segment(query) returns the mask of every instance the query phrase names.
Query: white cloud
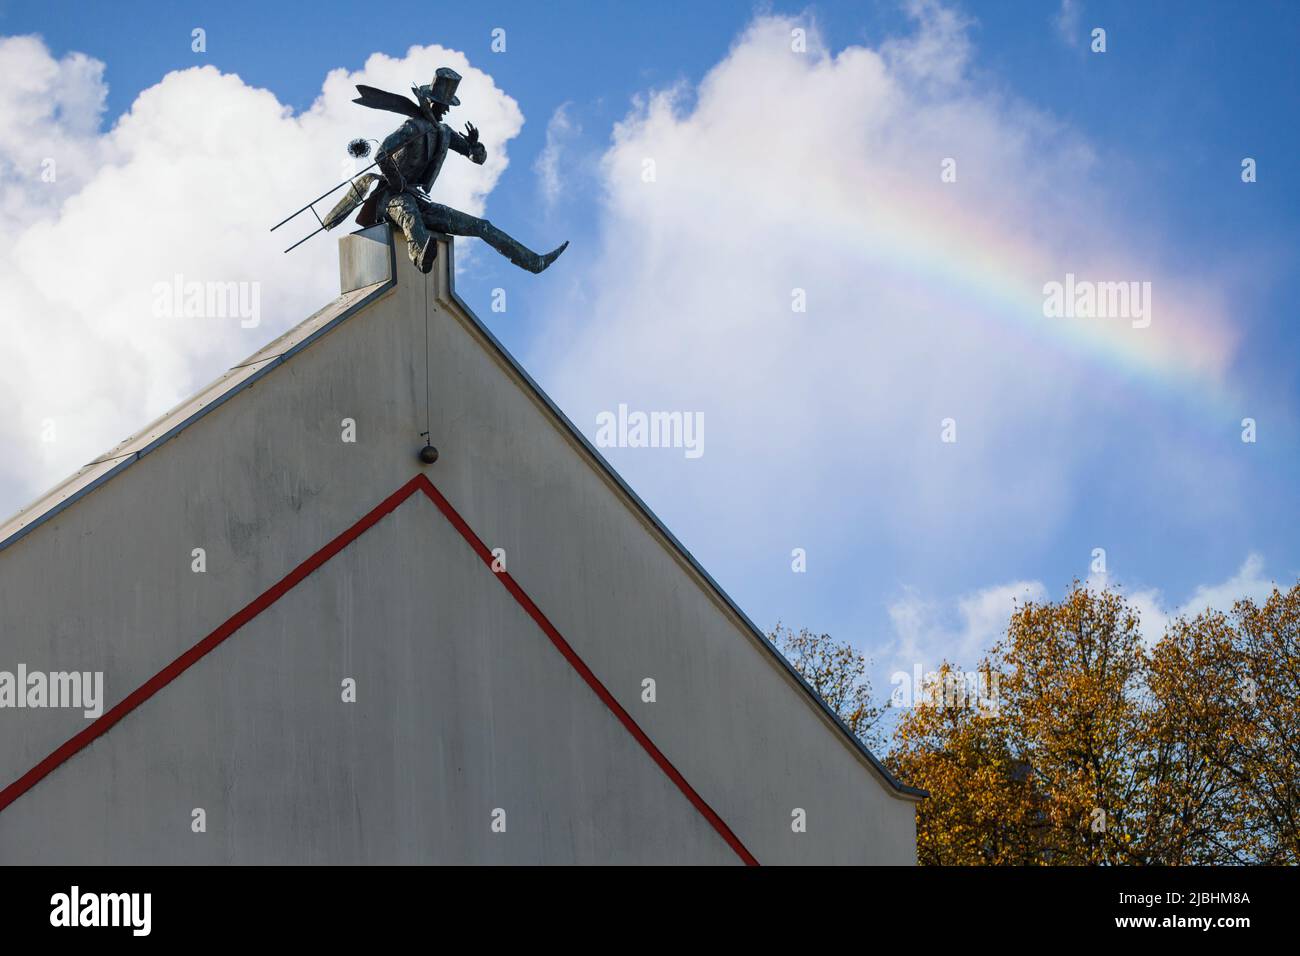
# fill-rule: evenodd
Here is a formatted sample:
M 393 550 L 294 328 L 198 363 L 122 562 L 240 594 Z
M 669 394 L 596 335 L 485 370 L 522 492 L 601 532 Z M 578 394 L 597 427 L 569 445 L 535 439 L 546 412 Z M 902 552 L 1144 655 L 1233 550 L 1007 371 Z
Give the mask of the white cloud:
M 1170 608 L 1162 590 L 1156 587 L 1138 588 L 1126 588 L 1121 579 L 1109 570 L 1100 572 L 1092 571 L 1084 582 L 1086 588 L 1095 592 L 1110 589 L 1118 591 L 1138 614 L 1140 631 L 1144 642 L 1149 646 L 1154 645 L 1164 633 L 1168 623 L 1178 612 L 1176 608 Z
M 460 53 L 435 46 L 413 47 L 401 58 L 373 54 L 359 71 L 331 70 L 311 108 L 297 115 L 271 93 L 209 66 L 170 73 L 144 91 L 109 131 L 99 131 L 106 93 L 104 65 L 77 53 L 56 60 L 37 37 L 0 38 L 0 232 L 0 340 L 5 343 L 5 374 L 0 386 L 0 511 L 6 511 L 66 475 L 337 295 L 334 237 L 319 236 L 286 257 L 280 251 L 310 230 L 309 216 L 271 235 L 270 225 L 359 167 L 343 150 L 353 136 L 380 139 L 401 123 L 401 117 L 352 105 L 358 81 L 405 94 L 412 82 L 428 82 L 436 66 L 450 65 L 464 76 L 453 120 L 468 118 L 481 128 L 490 155 L 485 166 L 448 161 L 436 189 L 442 201 L 477 214 L 507 164 L 505 145 L 523 125 L 518 105 Z M 152 288 L 180 274 L 188 280 L 260 282 L 262 326 L 244 330 L 236 320 L 157 319 L 152 314 Z M 53 158 L 58 179 L 42 183 L 42 161 Z M 57 442 L 41 443 L 42 425 L 53 421 Z
M 1152 647 L 1164 634 L 1168 624 L 1177 612 L 1166 608 L 1163 593 L 1158 589 L 1152 588 L 1132 592 L 1125 595 L 1128 602 L 1138 612 L 1140 632 L 1145 644 Z
M 1188 599 L 1181 604 L 1171 604 L 1161 589 L 1152 587 L 1129 590 L 1120 588 L 1126 599 L 1139 613 L 1143 638 L 1148 645 L 1152 645 L 1162 637 L 1168 624 L 1177 617 L 1191 617 L 1210 609 L 1228 613 L 1239 599 L 1249 599 L 1261 604 L 1276 587 L 1275 580 L 1264 574 L 1264 558 L 1253 551 L 1245 559 L 1235 574 L 1220 583 L 1199 585 Z M 1093 573 L 1087 580 L 1087 586 L 1095 591 L 1121 584 L 1112 574 Z
M 1081 18 L 1081 8 L 1078 0 L 1061 0 L 1054 22 L 1059 38 L 1068 45 L 1075 46 L 1079 44 L 1080 38 L 1079 34 Z
M 894 634 L 889 646 L 875 650 L 880 660 L 889 664 L 887 670 L 911 673 L 918 665 L 924 672 L 935 670 L 946 660 L 968 670 L 974 669 L 996 641 L 1003 635 L 1015 607 L 1029 601 L 1038 602 L 1048 599 L 1047 588 L 1039 581 L 1016 581 L 975 591 L 948 602 L 922 598 L 915 590 L 908 590 L 888 608 Z
M 934 0 L 907 0 L 904 7 L 920 27 L 914 34 L 903 38 L 890 38 L 881 44 L 881 53 L 892 74 L 903 80 L 926 88 L 955 86 L 964 78 L 971 54 L 968 31 L 973 22 L 958 10 Z
M 986 589 L 964 597 L 957 602 L 963 625 L 958 650 L 964 660 L 969 659 L 978 654 L 1004 633 L 1014 607 L 1027 601 L 1043 601 L 1047 595 L 1046 588 L 1039 581 L 1019 581 Z
M 910 674 L 918 664 L 924 671 L 935 670 L 944 659 L 971 670 L 1004 634 L 1014 607 L 1027 601 L 1041 602 L 1053 599 L 1040 581 L 1018 581 L 982 589 L 951 599 L 926 598 L 914 589 L 905 589 L 888 609 L 893 633 L 887 643 L 871 650 L 885 674 L 900 670 Z M 1112 573 L 1094 573 L 1084 582 L 1091 591 L 1115 587 L 1138 613 L 1143 642 L 1151 647 L 1162 637 L 1169 622 L 1180 616 L 1192 617 L 1208 608 L 1229 612 L 1236 601 L 1247 597 L 1260 604 L 1274 590 L 1274 581 L 1265 575 L 1263 557 L 1251 552 L 1234 575 L 1221 583 L 1197 586 L 1190 598 L 1179 605 L 1172 605 L 1159 588 L 1126 589 Z
M 1116 439 L 1112 416 L 1133 417 L 1120 390 L 1100 384 L 1135 376 L 1107 374 L 1114 363 L 1149 363 L 1153 375 L 1171 367 L 1206 394 L 1232 361 L 1231 326 L 1185 278 L 1165 273 L 1147 255 L 1158 243 L 1132 244 L 1132 226 L 1102 188 L 1090 144 L 1048 115 L 981 86 L 969 76 L 970 44 L 961 16 L 933 3 L 918 3 L 914 36 L 832 53 L 810 28 L 807 54 L 790 51 L 790 31 L 805 20 L 759 17 L 694 90 L 683 85 L 645 95 L 615 130 L 603 163 L 604 211 L 599 252 L 579 291 L 552 310 L 564 322 L 538 357 L 538 371 L 580 426 L 623 401 L 636 408 L 699 410 L 709 419 L 710 450 L 692 466 L 614 449 L 611 456 L 637 487 L 672 489 L 678 520 L 707 540 L 730 541 L 752 535 L 750 516 L 796 489 L 801 499 L 828 502 L 805 533 L 868 521 L 878 553 L 924 555 L 939 547 L 1046 547 L 1084 490 L 1075 481 Z M 1156 319 L 1143 340 L 1125 323 L 1056 325 L 1042 319 L 1042 284 L 1066 273 L 1152 278 L 1173 321 Z M 1202 471 L 1183 471 L 1182 485 L 1162 485 L 1159 500 L 1174 506 Z M 1167 481 L 1155 468 L 1135 474 L 1132 500 L 1142 500 L 1144 482 Z M 726 507 L 685 509 L 726 487 Z M 940 443 L 940 421 L 957 418 L 957 444 Z M 956 158 L 958 182 L 940 182 L 941 160 Z M 806 293 L 807 312 L 791 311 L 796 288 Z
M 548 123 L 544 147 L 535 162 L 534 168 L 537 175 L 543 199 L 548 208 L 553 207 L 561 195 L 564 185 L 561 175 L 561 168 L 565 160 L 565 151 L 571 140 L 581 132 L 581 126 L 570 116 L 569 109 L 571 104 L 567 102 L 557 107 Z
M 1267 599 L 1275 587 L 1274 581 L 1263 573 L 1264 562 L 1261 555 L 1252 552 L 1245 560 L 1235 575 L 1226 581 L 1216 585 L 1201 585 L 1180 609 L 1179 613 L 1191 616 L 1210 608 L 1226 612 L 1230 611 L 1236 601 L 1247 598 L 1259 603 Z

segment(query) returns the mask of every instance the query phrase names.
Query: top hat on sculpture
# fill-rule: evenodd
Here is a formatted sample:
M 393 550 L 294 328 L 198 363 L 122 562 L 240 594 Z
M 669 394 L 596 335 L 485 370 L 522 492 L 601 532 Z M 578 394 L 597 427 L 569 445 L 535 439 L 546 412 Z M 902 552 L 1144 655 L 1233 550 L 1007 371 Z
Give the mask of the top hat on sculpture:
M 462 78 L 460 74 L 448 67 L 441 67 L 436 70 L 433 84 L 414 86 L 412 90 L 421 102 L 429 102 L 447 107 L 460 106 L 460 101 L 455 94 Z

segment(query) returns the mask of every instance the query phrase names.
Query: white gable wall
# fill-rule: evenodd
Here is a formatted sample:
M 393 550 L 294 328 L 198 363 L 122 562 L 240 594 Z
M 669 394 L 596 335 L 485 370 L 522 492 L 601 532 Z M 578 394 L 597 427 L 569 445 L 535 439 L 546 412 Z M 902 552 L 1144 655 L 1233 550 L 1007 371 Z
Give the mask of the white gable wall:
M 913 863 L 915 803 L 886 782 L 604 474 L 487 342 L 448 292 L 446 245 L 428 281 L 400 262 L 397 285 L 306 349 L 0 553 L 0 669 L 104 670 L 109 704 L 119 700 L 423 470 L 486 544 L 507 549 L 508 570 L 632 717 L 760 862 Z M 408 564 L 439 568 L 437 556 L 419 549 L 385 558 L 365 536 L 289 596 L 301 602 L 318 591 L 331 613 L 288 615 L 277 605 L 0 813 L 0 856 L 39 853 L 20 830 L 85 842 L 88 833 L 55 826 L 65 812 L 101 810 L 106 828 L 129 806 L 134 819 L 187 820 L 202 798 L 165 783 L 210 768 L 207 785 L 260 770 L 212 760 L 219 753 L 266 752 L 255 722 L 234 715 L 265 713 L 293 725 L 276 700 L 297 700 L 311 726 L 332 727 L 349 718 L 337 692 L 337 666 L 305 671 L 295 664 L 316 634 L 326 649 L 345 639 L 356 667 L 372 642 L 407 644 L 435 637 L 440 608 L 455 601 L 458 575 L 479 574 L 503 593 L 489 571 L 461 549 L 424 591 L 410 584 Z M 553 761 L 591 792 L 625 805 L 632 779 L 658 815 L 624 817 L 624 831 L 604 841 L 610 862 L 654 858 L 632 848 L 680 832 L 666 859 L 716 861 L 719 839 L 680 794 L 668 801 L 658 789 L 667 780 L 591 692 L 562 669 L 516 695 L 552 733 Z M 88 723 L 77 711 L 0 710 L 0 787 L 21 775 Z M 533 833 L 524 825 L 510 833 L 520 852 L 501 859 L 600 862 L 600 849 L 572 828 L 587 811 L 556 790 L 557 807 Z M 332 606 L 364 544 L 369 561 L 397 561 L 388 577 L 407 586 L 358 596 L 375 633 L 357 634 L 353 606 Z M 284 819 L 276 832 L 318 836 L 300 859 L 356 859 L 353 820 L 324 814 L 305 830 Z M 413 697 L 437 683 L 417 654 L 407 670 L 378 671 L 363 695 Z M 342 757 L 287 739 L 280 756 L 294 768 L 287 792 L 306 793 L 313 778 Z M 235 678 L 245 643 L 280 636 L 285 653 L 253 689 Z M 425 298 L 428 302 L 432 438 L 442 458 L 426 468 L 415 459 L 425 425 Z M 638 771 L 610 774 L 609 728 L 632 744 L 631 756 L 653 772 L 653 785 Z M 400 506 L 403 534 L 422 534 L 409 512 L 419 507 L 433 516 L 432 542 L 447 539 L 445 521 L 425 499 Z M 415 846 L 437 847 L 436 828 L 474 803 L 445 799 Z M 460 635 L 490 644 L 507 633 L 562 661 L 539 629 Z M 573 708 L 575 692 L 607 720 L 568 722 L 545 708 Z M 407 802 L 437 790 L 429 767 L 402 781 Z M 239 834 L 208 834 L 228 848 L 223 859 L 255 859 Z M 163 697 L 197 692 L 201 685 L 207 707 L 164 709 Z M 115 863 L 131 844 L 106 840 L 84 858 Z M 482 715 L 481 687 L 469 685 L 457 711 Z M 140 782 L 136 789 L 113 791 L 103 777 L 117 768 Z M 398 624 L 428 604 L 428 635 Z M 465 858 L 491 860 L 498 844 L 463 844 Z M 393 830 L 367 831 L 375 847 L 403 846 Z M 515 793 L 526 793 L 529 765 L 513 759 Z M 340 442 L 341 419 L 357 420 L 357 444 Z M 207 548 L 208 573 L 189 570 L 194 547 Z M 463 745 L 485 746 L 469 725 L 450 735 Z M 641 703 L 642 678 L 657 682 L 658 702 Z M 807 833 L 790 831 L 794 808 L 807 812 Z M 42 791 L 117 799 L 43 800 Z M 58 847 L 59 859 L 76 859 L 82 842 Z M 328 684 L 317 697 L 304 692 L 303 682 Z M 593 744 L 574 751 L 575 735 L 588 733 Z M 314 781 L 328 793 L 334 777 Z

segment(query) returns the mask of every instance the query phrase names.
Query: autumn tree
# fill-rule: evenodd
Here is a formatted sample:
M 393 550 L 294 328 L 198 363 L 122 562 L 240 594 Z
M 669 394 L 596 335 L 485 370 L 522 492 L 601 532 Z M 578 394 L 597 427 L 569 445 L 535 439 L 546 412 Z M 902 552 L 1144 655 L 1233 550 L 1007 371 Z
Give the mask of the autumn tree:
M 1236 603 L 1230 615 L 1209 609 L 1193 618 L 1176 620 L 1154 652 L 1152 683 L 1180 737 L 1178 746 L 1214 785 L 1229 809 L 1225 819 L 1209 817 L 1208 856 L 1217 861 L 1300 865 L 1300 587 L 1299 583 L 1285 593 L 1275 589 L 1261 606 L 1246 598 Z
M 886 709 L 884 705 L 873 700 L 871 684 L 867 676 L 868 658 L 846 643 L 838 643 L 827 633 L 818 634 L 801 627 L 797 632 L 779 624 L 767 635 L 768 639 L 787 659 L 855 735 L 874 751 L 882 750 L 884 741 L 880 723 Z
M 892 773 L 909 784 L 927 789 L 931 796 L 917 807 L 917 861 L 924 865 L 1023 865 L 1039 862 L 1038 833 L 1044 827 L 1042 803 L 1025 764 L 1010 748 L 1007 725 L 995 706 L 985 706 L 962 691 L 968 684 L 967 675 L 954 665 L 945 661 L 938 671 L 928 677 L 917 702 L 900 716 L 886 763 Z M 973 672 L 988 682 L 990 670 Z
M 1213 610 L 1174 619 L 1153 646 L 1144 641 L 1136 609 L 1117 592 L 1075 583 L 1059 602 L 1029 602 L 1014 609 L 1005 634 L 973 673 L 944 662 L 897 721 L 886 763 L 899 778 L 931 793 L 917 808 L 918 861 L 925 864 L 1179 865 L 1215 863 L 1300 863 L 1300 584 L 1263 602 L 1239 601 L 1229 615 Z M 854 730 L 878 748 L 883 707 L 872 703 L 864 657 L 824 635 L 778 629 L 771 638 Z
M 1014 611 L 1005 634 L 982 665 L 996 682 L 996 706 L 981 708 L 929 696 L 899 721 L 889 762 L 899 776 L 933 794 L 918 809 L 918 856 L 922 863 L 1171 864 L 1296 861 L 1300 675 L 1300 584 L 1286 596 L 1276 592 L 1262 608 L 1242 601 L 1230 617 L 1213 612 L 1174 621 L 1161 641 L 1147 648 L 1136 611 L 1116 592 L 1089 588 L 1077 582 L 1060 602 L 1027 603 Z
M 1002 672 L 1003 711 L 1012 749 L 1029 768 L 1047 815 L 1039 848 L 1044 862 L 1067 864 L 1176 864 L 1206 862 L 1206 841 L 1231 815 L 1223 778 L 1188 746 L 1191 730 L 1167 701 L 1165 687 L 1152 681 L 1151 658 L 1142 637 L 1138 615 L 1119 593 L 1085 587 L 1077 582 L 1061 602 L 1029 603 L 1013 614 L 1005 638 L 993 649 L 993 666 Z

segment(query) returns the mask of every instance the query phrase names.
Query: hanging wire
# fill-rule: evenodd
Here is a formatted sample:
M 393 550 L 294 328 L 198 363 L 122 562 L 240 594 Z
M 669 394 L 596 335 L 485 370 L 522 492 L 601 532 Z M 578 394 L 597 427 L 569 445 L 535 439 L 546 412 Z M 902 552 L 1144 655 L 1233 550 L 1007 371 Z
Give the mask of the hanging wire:
M 429 327 L 428 276 L 423 276 L 425 304 L 425 354 L 426 376 L 426 444 L 431 445 L 430 379 L 431 381 L 429 339 Z

